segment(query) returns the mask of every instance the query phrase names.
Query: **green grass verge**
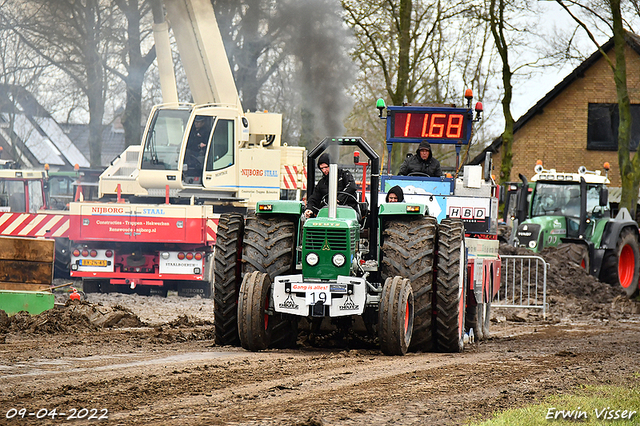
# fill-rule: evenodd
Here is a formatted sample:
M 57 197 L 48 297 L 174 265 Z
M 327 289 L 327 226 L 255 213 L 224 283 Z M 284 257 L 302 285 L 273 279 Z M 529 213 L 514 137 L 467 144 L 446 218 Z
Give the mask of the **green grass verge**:
M 606 425 L 624 426 L 640 424 L 640 385 L 634 383 L 629 389 L 618 386 L 585 386 L 579 389 L 572 395 L 564 395 L 547 397 L 542 403 L 518 409 L 508 410 L 494 415 L 493 419 L 477 424 L 483 426 L 510 426 L 514 425 L 525 426 L 532 426 L 550 424 L 557 424 Z

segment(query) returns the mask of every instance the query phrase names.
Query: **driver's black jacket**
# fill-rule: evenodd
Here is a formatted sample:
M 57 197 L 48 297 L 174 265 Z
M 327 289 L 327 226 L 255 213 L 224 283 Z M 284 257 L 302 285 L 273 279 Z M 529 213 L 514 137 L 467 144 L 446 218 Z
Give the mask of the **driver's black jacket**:
M 337 195 L 339 205 L 347 205 L 357 210 L 356 186 L 355 181 L 352 175 L 349 171 L 338 168 L 338 181 L 337 185 L 338 197 Z M 329 175 L 323 175 L 316 185 L 313 193 L 308 199 L 306 208 L 312 211 L 314 215 L 317 215 L 318 211 L 327 204 L 327 197 L 329 186 Z
M 412 173 L 418 173 L 425 174 L 432 177 L 440 177 L 442 174 L 440 163 L 430 154 L 427 160 L 422 160 L 418 152 L 405 159 L 400 168 L 398 175 L 409 175 Z

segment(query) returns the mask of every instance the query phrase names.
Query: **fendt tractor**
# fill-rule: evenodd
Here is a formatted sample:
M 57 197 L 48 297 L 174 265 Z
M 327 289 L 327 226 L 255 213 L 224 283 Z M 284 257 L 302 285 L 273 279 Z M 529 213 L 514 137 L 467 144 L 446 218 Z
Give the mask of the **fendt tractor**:
M 304 170 L 304 148 L 281 144 L 282 117 L 279 113 L 243 112 L 210 0 L 184 0 L 164 2 L 195 103 L 178 103 L 167 24 L 161 1 L 153 2 L 155 40 L 164 103 L 152 109 L 139 146 L 130 147 L 111 164 L 100 177 L 99 188 L 100 202 L 79 202 L 70 204 L 71 278 L 82 278 L 85 292 L 119 291 L 166 295 L 168 290 L 177 290 L 180 295 L 210 297 L 213 283 L 213 254 L 220 213 L 237 211 L 242 218 L 258 200 L 279 198 L 282 192 L 293 191 L 285 196 L 299 196 Z
M 488 336 L 490 303 L 500 284 L 500 260 L 497 254 L 497 199 L 494 192 L 496 188 L 490 177 L 482 180 L 480 167 L 466 168 L 473 177 L 382 176 L 383 188 L 398 183 L 404 187 L 407 201 L 400 203 L 379 203 L 380 157 L 362 138 L 326 138 L 308 154 L 308 187 L 311 194 L 315 184 L 315 161 L 332 144 L 357 147 L 353 162 L 360 165 L 360 153 L 364 153 L 371 168 L 369 192 L 364 178 L 360 195 L 357 209 L 337 205 L 336 164 L 331 164 L 328 203 L 315 218 L 303 219 L 303 203 L 292 201 L 261 201 L 245 222 L 239 214 L 225 214 L 221 216 L 215 255 L 216 273 L 214 296 L 216 343 L 241 346 L 252 351 L 295 345 L 298 330 L 304 329 L 313 335 L 327 333 L 348 336 L 353 333 L 378 340 L 383 354 L 402 355 L 408 350 L 457 352 L 462 350 L 467 337 L 477 334 L 480 338 Z M 473 114 L 470 108 L 401 106 L 387 108 L 387 139 L 388 143 L 426 140 L 463 146 L 469 143 Z
M 615 218 L 611 217 L 608 199 L 608 190 L 606 185 L 610 183 L 608 177 L 599 171 L 589 171 L 584 167 L 580 167 L 577 173 L 567 173 L 544 169 L 543 164 L 539 163 L 535 166 L 535 174 L 529 183 L 523 175 L 519 175 L 522 182 L 517 195 L 517 206 L 515 210 L 512 241 L 515 246 L 527 248 L 537 253 L 547 247 L 556 247 L 571 261 L 579 265 L 601 281 L 621 286 L 630 297 L 637 292 L 640 273 L 640 260 L 638 224 L 633 220 L 627 209 L 621 208 Z M 604 168 L 608 173 L 608 164 Z

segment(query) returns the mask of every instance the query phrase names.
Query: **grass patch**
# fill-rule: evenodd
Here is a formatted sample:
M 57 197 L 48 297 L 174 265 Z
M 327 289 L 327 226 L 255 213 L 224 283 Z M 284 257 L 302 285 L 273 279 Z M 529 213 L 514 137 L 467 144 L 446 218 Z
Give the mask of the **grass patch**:
M 634 383 L 629 389 L 618 386 L 583 386 L 573 395 L 548 396 L 543 403 L 505 411 L 494 415 L 493 419 L 477 424 L 483 426 L 509 426 L 513 425 L 528 426 L 551 424 L 577 423 L 587 425 L 608 425 L 623 426 L 640 424 L 640 385 Z

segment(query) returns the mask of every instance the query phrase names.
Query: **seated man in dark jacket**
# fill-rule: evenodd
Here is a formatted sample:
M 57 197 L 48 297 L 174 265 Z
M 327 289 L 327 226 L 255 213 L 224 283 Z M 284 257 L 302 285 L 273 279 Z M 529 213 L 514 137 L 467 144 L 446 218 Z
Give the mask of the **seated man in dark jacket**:
M 329 186 L 329 170 L 330 158 L 327 153 L 323 153 L 318 159 L 317 164 L 323 175 L 316 185 L 313 193 L 308 199 L 306 208 L 304 214 L 307 218 L 316 216 L 319 210 L 323 207 L 328 204 L 327 197 Z M 342 205 L 346 205 L 351 207 L 358 211 L 358 205 L 356 195 L 356 186 L 355 181 L 352 175 L 348 170 L 338 168 L 338 177 L 337 192 L 338 204 Z
M 393 202 L 404 202 L 404 195 L 403 190 L 400 186 L 396 185 L 389 189 L 388 193 L 387 193 L 385 201 L 388 203 Z
M 441 167 L 439 161 L 433 158 L 430 145 L 427 141 L 422 141 L 419 146 L 415 154 L 405 159 L 400 168 L 398 175 L 408 175 L 415 173 L 433 177 L 440 177 L 442 174 Z

